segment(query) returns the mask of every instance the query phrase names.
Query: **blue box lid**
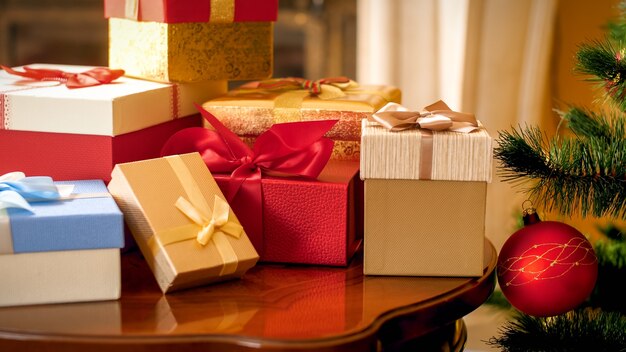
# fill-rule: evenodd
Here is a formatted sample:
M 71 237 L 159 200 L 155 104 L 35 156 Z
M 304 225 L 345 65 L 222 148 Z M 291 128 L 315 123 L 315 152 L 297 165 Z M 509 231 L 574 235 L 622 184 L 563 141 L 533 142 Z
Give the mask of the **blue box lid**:
M 123 228 L 123 215 L 112 197 L 97 197 L 95 198 L 79 198 L 67 200 L 38 202 L 31 202 L 34 214 L 22 209 L 6 209 L 9 217 L 14 253 L 75 250 L 84 249 L 122 248 L 124 244 Z M 54 182 L 58 185 L 74 185 L 73 194 L 85 195 L 99 193 L 108 193 L 106 186 L 102 180 L 82 180 L 80 181 L 64 181 Z

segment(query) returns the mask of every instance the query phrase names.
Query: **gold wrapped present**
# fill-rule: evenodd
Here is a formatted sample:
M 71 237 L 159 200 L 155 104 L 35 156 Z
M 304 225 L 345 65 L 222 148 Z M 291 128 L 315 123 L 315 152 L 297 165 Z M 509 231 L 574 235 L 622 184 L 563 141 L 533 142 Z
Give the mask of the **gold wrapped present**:
M 401 99 L 401 92 L 397 87 L 380 85 L 361 85 L 342 77 L 310 81 L 294 78 L 278 79 L 248 83 L 221 96 L 203 103 L 203 108 L 213 114 L 229 129 L 238 135 L 249 138 L 260 135 L 276 123 L 319 120 L 338 119 L 337 124 L 325 135 L 337 142 L 333 154 L 333 159 L 346 160 L 359 160 L 359 148 L 361 132 L 361 120 L 369 117 L 389 102 L 399 103 Z M 315 87 L 319 87 L 319 91 L 315 91 Z
M 273 64 L 273 22 L 239 22 L 225 23 L 193 22 L 177 23 L 143 22 L 119 18 L 109 18 L 109 66 L 123 68 L 128 76 L 164 82 L 191 82 L 211 80 L 241 80 L 262 79 L 271 76 Z
M 125 220 L 134 238 L 152 270 L 163 293 L 239 277 L 256 264 L 258 255 L 199 154 L 191 153 L 116 165 L 112 173 L 112 179 L 108 186 L 110 192 L 124 213 Z

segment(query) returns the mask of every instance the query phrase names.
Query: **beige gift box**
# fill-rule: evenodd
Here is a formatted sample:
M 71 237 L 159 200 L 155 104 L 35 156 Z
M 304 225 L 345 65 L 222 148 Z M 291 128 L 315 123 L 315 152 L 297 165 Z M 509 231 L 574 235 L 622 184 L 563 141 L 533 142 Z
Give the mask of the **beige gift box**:
M 240 228 L 238 233 L 239 237 L 228 235 L 228 227 L 240 226 L 239 220 L 228 206 L 223 195 L 203 161 L 198 153 L 191 153 L 116 165 L 112 173 L 112 179 L 108 186 L 109 190 L 124 214 L 125 220 L 133 236 L 150 267 L 161 289 L 164 293 L 240 277 L 258 261 L 259 257 L 244 231 Z M 194 221 L 179 208 L 182 198 L 201 215 L 199 221 Z M 225 205 L 227 213 L 227 222 L 221 225 L 216 216 L 223 207 L 218 204 Z M 214 230 L 206 244 L 199 243 L 209 229 Z
M 481 276 L 483 271 L 485 208 L 487 183 L 483 182 L 404 180 L 369 179 L 364 181 L 365 192 L 364 261 L 364 273 L 374 275 L 443 276 Z
M 479 121 L 477 130 L 469 133 L 459 133 L 448 131 L 434 132 L 415 128 L 402 131 L 390 131 L 374 121 L 362 120 L 361 158 L 361 177 L 364 181 L 364 273 L 370 275 L 443 276 L 469 277 L 482 275 L 484 250 L 486 190 L 492 176 L 492 139 Z

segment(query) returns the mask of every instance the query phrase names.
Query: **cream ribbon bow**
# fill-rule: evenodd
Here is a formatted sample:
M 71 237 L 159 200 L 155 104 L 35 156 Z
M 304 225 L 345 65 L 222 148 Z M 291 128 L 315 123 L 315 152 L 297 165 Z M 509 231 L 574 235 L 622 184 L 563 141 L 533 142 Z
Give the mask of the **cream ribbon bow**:
M 478 122 L 473 114 L 453 111 L 442 101 L 440 100 L 424 108 L 422 112 L 411 111 L 402 105 L 392 102 L 388 103 L 382 108 L 371 116 L 371 121 L 372 119 L 391 131 L 400 131 L 413 128 L 425 129 L 435 131 L 449 131 L 463 133 L 469 133 L 479 129 Z
M 235 222 L 229 221 L 230 206 L 226 201 L 216 195 L 214 199 L 213 213 L 207 216 L 203 214 L 191 203 L 186 199 L 180 196 L 176 201 L 175 206 L 196 224 L 202 227 L 196 237 L 197 242 L 204 246 L 211 240 L 213 235 L 220 232 L 238 239 L 243 231 L 243 227 L 239 224 Z

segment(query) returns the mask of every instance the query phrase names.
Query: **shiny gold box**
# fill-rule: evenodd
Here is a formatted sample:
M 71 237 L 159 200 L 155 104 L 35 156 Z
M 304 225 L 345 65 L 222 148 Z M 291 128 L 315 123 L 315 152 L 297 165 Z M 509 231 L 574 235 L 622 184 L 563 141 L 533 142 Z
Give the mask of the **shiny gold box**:
M 324 99 L 311 93 L 306 89 L 267 89 L 259 88 L 249 89 L 244 86 L 231 90 L 226 94 L 209 100 L 203 104 L 203 108 L 217 117 L 225 126 L 243 139 L 247 144 L 252 145 L 258 136 L 269 129 L 273 124 L 298 121 L 309 121 L 334 119 L 339 120 L 335 125 L 325 136 L 335 141 L 332 158 L 336 160 L 359 160 L 361 133 L 361 120 L 366 119 L 389 102 L 400 103 L 402 97 L 400 88 L 387 85 L 356 85 L 343 90 L 340 96 Z M 204 127 L 209 127 L 206 121 Z
M 128 76 L 164 82 L 191 82 L 211 80 L 244 80 L 263 79 L 271 76 L 273 64 L 273 22 L 243 22 L 221 23 L 199 22 L 174 23 L 144 22 L 118 18 L 109 18 L 109 66 L 124 69 Z

